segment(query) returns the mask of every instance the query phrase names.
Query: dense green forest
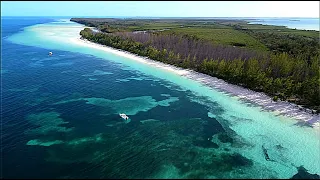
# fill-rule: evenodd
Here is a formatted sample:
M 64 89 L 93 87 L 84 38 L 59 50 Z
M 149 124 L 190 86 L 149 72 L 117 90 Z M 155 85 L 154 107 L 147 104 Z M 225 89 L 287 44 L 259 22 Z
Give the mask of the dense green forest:
M 123 23 L 113 19 L 108 27 L 112 29 L 117 26 L 118 30 L 111 33 L 109 31 L 95 32 L 88 28 L 86 28 L 80 32 L 82 37 L 91 41 L 101 44 L 124 50 L 159 61 L 181 67 L 190 69 L 223 79 L 231 83 L 239 85 L 256 91 L 260 91 L 272 96 L 275 101 L 279 99 L 289 101 L 320 111 L 320 82 L 319 63 L 320 51 L 319 38 L 315 37 L 313 31 L 309 32 L 295 31 L 291 33 L 283 27 L 265 28 L 253 25 L 253 28 L 242 22 L 234 21 L 215 21 L 215 24 L 201 21 L 197 22 L 180 21 L 166 22 L 155 23 L 155 26 L 169 29 L 165 31 L 133 31 L 131 26 L 147 26 L 148 20 Z M 231 34 L 235 31 L 242 39 L 234 39 L 226 40 L 230 37 L 225 36 L 224 41 L 215 42 L 214 36 L 208 37 L 213 30 L 224 32 L 227 28 Z M 247 39 L 259 45 L 259 49 L 247 44 L 243 39 Z M 91 25 L 101 30 L 101 22 L 107 24 L 109 23 L 94 21 Z M 197 31 L 197 29 L 205 29 L 202 31 Z M 78 22 L 88 25 L 88 23 Z M 206 33 L 198 35 L 202 32 Z

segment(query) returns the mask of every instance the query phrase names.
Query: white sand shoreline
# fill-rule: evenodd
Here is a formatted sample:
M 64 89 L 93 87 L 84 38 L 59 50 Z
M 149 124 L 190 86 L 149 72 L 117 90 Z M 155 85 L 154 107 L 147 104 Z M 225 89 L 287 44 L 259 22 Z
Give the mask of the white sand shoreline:
M 151 65 L 158 68 L 164 69 L 179 75 L 198 82 L 208 87 L 210 87 L 236 97 L 243 101 L 249 102 L 251 104 L 258 105 L 264 110 L 273 112 L 279 115 L 287 116 L 301 121 L 303 124 L 304 122 L 315 128 L 320 129 L 320 115 L 312 114 L 312 110 L 311 110 L 289 102 L 283 101 L 274 102 L 272 98 L 263 93 L 257 92 L 235 85 L 228 83 L 221 79 L 204 74 L 196 72 L 192 70 L 188 70 L 177 67 L 157 61 L 152 60 L 146 57 L 142 57 L 132 53 L 118 49 L 117 49 L 85 40 L 78 38 L 71 38 L 70 40 L 74 43 L 80 45 L 89 47 L 101 50 L 121 56 L 143 63 Z

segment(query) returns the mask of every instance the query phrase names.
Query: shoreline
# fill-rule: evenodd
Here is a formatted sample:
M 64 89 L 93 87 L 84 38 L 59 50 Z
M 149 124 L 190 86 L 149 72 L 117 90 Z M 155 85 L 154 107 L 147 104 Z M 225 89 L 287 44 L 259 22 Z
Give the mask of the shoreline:
M 130 52 L 99 44 L 83 39 L 79 36 L 78 38 L 74 39 L 75 38 L 69 39 L 79 45 L 89 46 L 89 47 L 105 51 L 143 63 L 148 64 L 155 67 L 167 70 L 171 72 L 179 75 L 188 79 L 198 82 L 203 85 L 228 94 L 238 99 L 243 102 L 248 102 L 251 104 L 259 106 L 264 111 L 272 112 L 276 115 L 280 115 L 293 118 L 297 120 L 302 123 L 301 125 L 311 126 L 314 128 L 320 129 L 320 114 L 312 114 L 312 110 L 307 108 L 302 107 L 299 105 L 285 101 L 280 101 L 274 102 L 271 97 L 261 92 L 256 92 L 246 88 L 232 84 L 228 83 L 224 80 L 201 73 L 189 69 L 185 69 L 153 60 L 146 57 L 139 56 Z

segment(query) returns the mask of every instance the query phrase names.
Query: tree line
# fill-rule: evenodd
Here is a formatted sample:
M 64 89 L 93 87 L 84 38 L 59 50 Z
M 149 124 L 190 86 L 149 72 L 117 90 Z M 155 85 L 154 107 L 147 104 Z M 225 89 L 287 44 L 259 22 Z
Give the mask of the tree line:
M 84 38 L 93 42 L 109 46 L 131 52 L 140 56 L 145 56 L 151 59 L 181 67 L 190 69 L 223 79 L 231 83 L 239 85 L 257 91 L 265 92 L 267 94 L 273 96 L 275 101 L 276 99 L 287 100 L 314 109 L 319 113 L 320 109 L 320 93 L 319 54 L 308 54 L 308 59 L 302 54 L 293 56 L 287 52 L 260 52 L 231 46 L 215 45 L 209 42 L 186 36 L 172 35 L 167 35 L 152 33 L 119 32 L 115 33 L 93 33 L 91 29 L 86 28 L 79 33 Z

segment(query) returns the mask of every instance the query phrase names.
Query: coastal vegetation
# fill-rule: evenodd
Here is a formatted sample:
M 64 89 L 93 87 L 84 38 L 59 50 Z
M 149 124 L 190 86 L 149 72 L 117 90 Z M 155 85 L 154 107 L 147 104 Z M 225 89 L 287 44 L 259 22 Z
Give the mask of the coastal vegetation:
M 314 34 L 320 35 L 318 31 L 310 31 L 294 30 L 279 26 L 250 25 L 243 21 L 229 20 L 171 19 L 159 20 L 145 19 L 141 20 L 133 19 L 126 20 L 120 19 L 70 19 L 76 22 L 97 28 L 100 32 L 93 31 L 89 28 L 86 28 L 80 32 L 81 37 L 93 42 L 124 50 L 129 52 L 155 60 L 181 67 L 191 69 L 196 71 L 223 79 L 228 82 L 235 84 L 257 91 L 263 92 L 273 97 L 273 100 L 286 100 L 316 110 L 319 114 L 320 108 L 320 83 L 319 62 L 320 52 L 319 37 Z

